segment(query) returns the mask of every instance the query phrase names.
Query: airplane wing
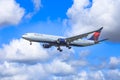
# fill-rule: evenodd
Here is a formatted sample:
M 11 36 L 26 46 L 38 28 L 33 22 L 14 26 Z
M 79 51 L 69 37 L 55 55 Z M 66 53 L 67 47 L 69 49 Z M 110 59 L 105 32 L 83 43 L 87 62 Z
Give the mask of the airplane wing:
M 75 40 L 85 37 L 89 36 L 88 35 L 97 31 L 101 31 L 103 28 L 102 26 L 100 29 L 96 30 L 86 33 L 75 36 L 67 38 L 66 39 L 67 43 L 68 41 L 69 43 L 74 41 Z

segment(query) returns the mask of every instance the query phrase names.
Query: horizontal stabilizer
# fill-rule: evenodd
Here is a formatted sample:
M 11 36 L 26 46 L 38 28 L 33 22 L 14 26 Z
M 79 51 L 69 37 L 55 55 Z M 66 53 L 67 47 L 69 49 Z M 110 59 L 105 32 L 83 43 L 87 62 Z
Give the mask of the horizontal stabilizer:
M 108 38 L 100 40 L 97 42 L 102 42 L 108 40 Z

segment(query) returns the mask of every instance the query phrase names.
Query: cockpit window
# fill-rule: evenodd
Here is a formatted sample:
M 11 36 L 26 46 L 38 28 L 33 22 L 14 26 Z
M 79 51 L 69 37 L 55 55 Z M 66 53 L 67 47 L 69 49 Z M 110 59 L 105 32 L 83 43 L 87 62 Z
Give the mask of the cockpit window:
M 27 35 L 27 33 L 23 34 L 26 35 Z
M 34 33 L 34 35 L 38 36 L 40 34 Z

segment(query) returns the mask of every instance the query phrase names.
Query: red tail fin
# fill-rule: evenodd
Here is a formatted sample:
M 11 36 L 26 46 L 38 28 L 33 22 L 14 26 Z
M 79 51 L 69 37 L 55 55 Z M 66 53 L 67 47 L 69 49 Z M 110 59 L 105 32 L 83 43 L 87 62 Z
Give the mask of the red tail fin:
M 99 30 L 95 31 L 93 35 L 89 40 L 99 41 L 98 40 L 98 39 L 100 35 L 101 31 L 103 28 L 102 26 Z

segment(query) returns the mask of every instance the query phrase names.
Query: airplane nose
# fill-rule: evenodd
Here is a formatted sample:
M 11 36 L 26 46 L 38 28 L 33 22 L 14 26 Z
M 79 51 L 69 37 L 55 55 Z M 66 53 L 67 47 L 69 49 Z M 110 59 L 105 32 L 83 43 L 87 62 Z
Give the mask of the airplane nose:
M 22 38 L 25 39 L 27 37 L 24 35 L 22 35 Z

